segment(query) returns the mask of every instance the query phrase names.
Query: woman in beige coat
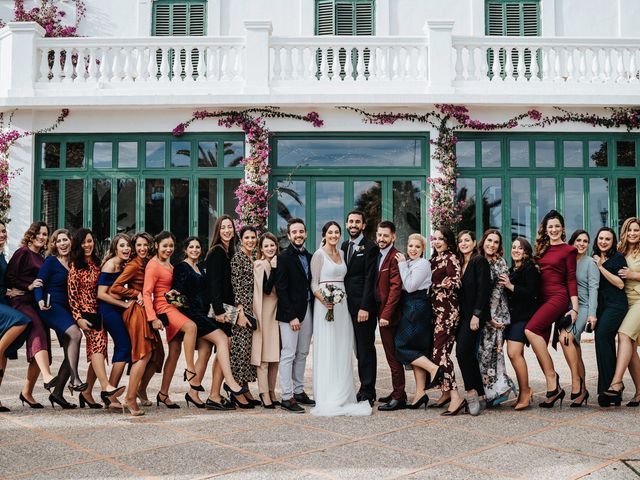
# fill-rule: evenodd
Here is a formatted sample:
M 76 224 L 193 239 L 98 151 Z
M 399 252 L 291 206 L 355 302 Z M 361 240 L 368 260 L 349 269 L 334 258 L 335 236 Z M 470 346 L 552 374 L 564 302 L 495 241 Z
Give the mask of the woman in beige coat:
M 257 366 L 257 376 L 260 398 L 264 408 L 273 409 L 277 404 L 274 391 L 277 377 L 280 349 L 279 327 L 276 318 L 277 297 L 274 286 L 278 246 L 276 237 L 268 232 L 261 236 L 258 246 L 258 258 L 254 263 L 254 282 L 253 311 L 257 319 L 258 328 L 253 333 L 251 357 L 251 364 Z

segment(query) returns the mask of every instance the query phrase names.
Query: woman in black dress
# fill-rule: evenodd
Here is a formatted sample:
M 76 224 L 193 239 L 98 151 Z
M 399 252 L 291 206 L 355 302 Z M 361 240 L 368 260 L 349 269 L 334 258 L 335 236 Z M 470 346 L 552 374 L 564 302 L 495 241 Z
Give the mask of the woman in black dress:
M 627 266 L 627 262 L 623 254 L 617 251 L 617 240 L 615 232 L 611 228 L 603 227 L 596 234 L 593 247 L 593 257 L 600 272 L 600 279 L 598 293 L 598 305 L 595 324 L 590 325 L 594 332 L 597 365 L 598 369 L 598 402 L 601 407 L 608 407 L 611 403 L 611 397 L 603 394 L 608 388 L 612 381 L 615 372 L 616 360 L 616 346 L 615 341 L 618 329 L 628 311 L 628 300 L 624 289 L 625 285 L 624 281 L 618 274 L 619 270 Z
M 456 340 L 456 355 L 464 381 L 470 415 L 477 416 L 486 406 L 484 387 L 478 359 L 478 337 L 489 317 L 489 302 L 491 290 L 491 280 L 490 267 L 486 258 L 478 253 L 476 241 L 474 233 L 468 230 L 460 231 L 457 237 L 458 255 L 462 270 L 462 281 L 459 299 L 460 305 L 460 322 Z
M 519 237 L 512 242 L 511 256 L 513 263 L 508 275 L 504 274 L 500 276 L 499 283 L 504 286 L 508 300 L 511 323 L 506 329 L 507 353 L 515 371 L 519 389 L 517 400 L 513 407 L 517 410 L 522 410 L 530 406 L 532 398 L 532 390 L 529 384 L 528 371 L 524 355 L 524 348 L 527 341 L 525 334 L 526 324 L 536 311 L 539 305 L 540 284 L 541 280 L 540 273 L 533 259 L 533 250 L 531 245 L 525 238 Z

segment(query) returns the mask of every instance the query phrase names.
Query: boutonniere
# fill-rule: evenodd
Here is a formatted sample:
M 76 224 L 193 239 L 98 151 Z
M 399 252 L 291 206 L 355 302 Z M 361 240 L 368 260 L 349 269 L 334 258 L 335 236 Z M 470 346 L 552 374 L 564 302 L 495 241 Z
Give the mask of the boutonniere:
M 357 253 L 363 252 L 365 250 L 365 246 L 362 245 L 357 247 L 356 252 Z

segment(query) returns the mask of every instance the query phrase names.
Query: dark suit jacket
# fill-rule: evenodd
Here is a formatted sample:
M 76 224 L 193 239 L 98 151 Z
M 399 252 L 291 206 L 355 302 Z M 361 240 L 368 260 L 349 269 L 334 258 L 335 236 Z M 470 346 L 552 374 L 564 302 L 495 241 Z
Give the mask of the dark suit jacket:
M 231 280 L 231 268 L 230 259 L 227 255 L 227 253 L 221 245 L 216 245 L 206 259 L 206 281 L 207 289 L 206 293 L 207 303 L 211 304 L 216 315 L 225 314 L 223 303 L 235 305 L 234 295 Z
M 375 282 L 376 299 L 378 307 L 378 319 L 383 318 L 389 321 L 391 325 L 397 323 L 399 316 L 399 306 L 402 289 L 402 282 L 397 261 L 395 256 L 398 251 L 395 247 L 392 247 L 382 263 L 379 271 L 376 270 L 377 256 L 373 267 Z
M 347 265 L 348 268 L 344 280 L 348 306 L 349 311 L 352 316 L 356 316 L 360 309 L 366 310 L 371 314 L 376 315 L 375 300 L 372 290 L 367 283 L 370 274 L 376 263 L 377 248 L 374 242 L 364 237 L 355 248 L 351 260 Z M 346 261 L 348 254 L 349 242 L 345 241 L 341 247 Z
M 306 311 L 309 304 L 308 299 L 314 298 L 310 288 L 311 280 L 311 254 L 306 251 L 306 255 L 309 265 L 309 272 L 306 276 L 304 268 L 299 258 L 299 251 L 293 245 L 289 245 L 283 252 L 278 255 L 277 264 L 277 268 L 275 272 L 275 284 L 278 300 L 276 315 L 276 319 L 281 322 L 289 323 L 296 317 L 301 323 L 304 319 Z
M 459 296 L 461 321 L 469 322 L 474 314 L 479 317 L 481 326 L 488 321 L 490 317 L 489 304 L 492 287 L 491 275 L 489 263 L 485 257 L 481 255 L 476 255 L 470 259 L 462 278 L 461 288 Z
M 537 310 L 539 306 L 541 282 L 541 277 L 540 273 L 533 262 L 529 261 L 525 266 L 517 270 L 510 268 L 510 278 L 511 282 L 514 286 L 514 292 L 505 289 L 507 296 L 512 325 L 519 322 L 527 322 Z

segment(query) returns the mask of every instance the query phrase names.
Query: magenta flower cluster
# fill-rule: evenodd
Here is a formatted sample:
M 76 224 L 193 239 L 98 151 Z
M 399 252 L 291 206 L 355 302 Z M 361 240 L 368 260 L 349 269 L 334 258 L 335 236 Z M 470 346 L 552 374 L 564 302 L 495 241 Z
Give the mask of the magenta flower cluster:
M 81 20 L 86 16 L 86 6 L 83 0 L 71 0 L 75 7 L 76 16 L 74 25 L 65 25 L 64 23 L 66 12 L 59 8 L 59 0 L 40 0 L 39 6 L 29 9 L 25 8 L 25 0 L 14 0 L 14 16 L 13 21 L 18 22 L 35 22 L 42 26 L 45 31 L 45 37 L 73 37 L 77 36 L 77 29 Z M 4 26 L 4 22 L 0 21 L 0 27 Z

